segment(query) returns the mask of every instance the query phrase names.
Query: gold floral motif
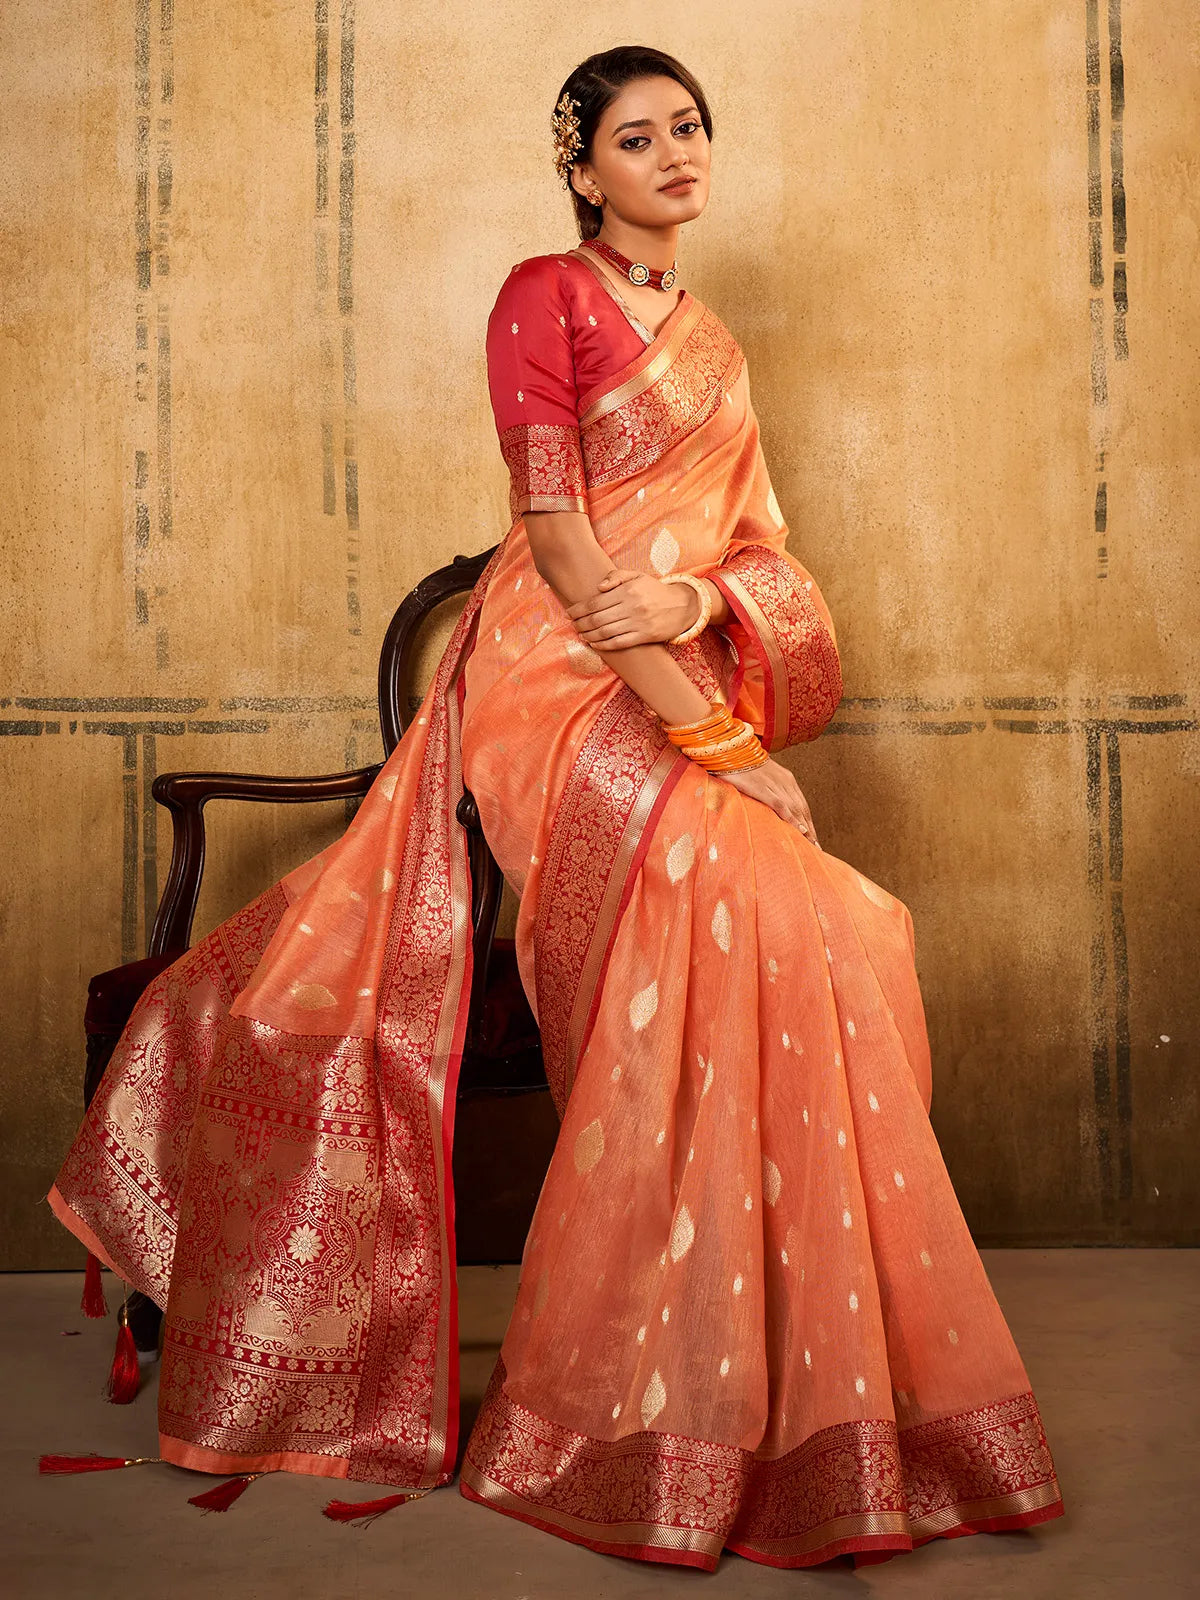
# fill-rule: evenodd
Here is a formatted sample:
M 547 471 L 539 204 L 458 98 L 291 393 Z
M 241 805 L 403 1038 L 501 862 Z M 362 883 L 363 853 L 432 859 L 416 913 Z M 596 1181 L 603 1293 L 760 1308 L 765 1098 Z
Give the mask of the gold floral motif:
M 631 476 L 647 468 L 695 430 L 714 413 L 742 369 L 744 357 L 736 341 L 714 313 L 695 302 L 694 313 L 682 318 L 676 336 L 636 374 L 587 407 L 580 422 L 587 481 L 593 487 Z
M 546 424 L 525 425 L 520 423 L 503 430 L 499 436 L 501 451 L 510 473 L 510 513 L 513 519 L 526 510 L 570 510 L 587 511 L 587 483 L 578 428 Z
M 461 1467 L 463 1492 L 524 1520 L 535 1521 L 597 1550 L 651 1559 L 681 1559 L 714 1571 L 723 1548 L 782 1568 L 816 1565 L 842 1552 L 876 1547 L 903 1550 L 924 1539 L 967 1529 L 1020 1527 L 1060 1514 L 1061 1497 L 1036 1402 L 1030 1392 L 902 1431 L 891 1418 L 850 1422 L 828 1427 L 777 1458 L 682 1435 L 645 1429 L 611 1440 L 592 1439 L 535 1413 L 504 1394 L 505 1369 L 502 1357 L 495 1367 Z M 642 1402 L 657 1415 L 666 1400 L 653 1381 Z
M 772 751 L 816 738 L 832 718 L 842 696 L 843 684 L 838 651 L 801 570 L 784 553 L 758 543 L 742 546 L 708 575 L 725 596 L 763 669 L 766 693 L 764 744 Z
M 454 1426 L 451 1416 L 454 1249 L 448 1219 L 445 1119 L 453 1110 L 452 1043 L 465 1024 L 470 927 L 466 836 L 454 813 L 460 795 L 458 679 L 500 546 L 460 616 L 435 677 L 412 822 L 400 839 L 375 1038 L 288 1032 L 232 1011 L 286 912 L 287 893 L 278 883 L 160 974 L 140 999 L 57 1179 L 56 1201 L 95 1236 L 125 1278 L 166 1308 L 158 1420 L 164 1458 L 217 1471 L 252 1470 L 264 1461 L 325 1475 L 429 1488 L 454 1476 Z

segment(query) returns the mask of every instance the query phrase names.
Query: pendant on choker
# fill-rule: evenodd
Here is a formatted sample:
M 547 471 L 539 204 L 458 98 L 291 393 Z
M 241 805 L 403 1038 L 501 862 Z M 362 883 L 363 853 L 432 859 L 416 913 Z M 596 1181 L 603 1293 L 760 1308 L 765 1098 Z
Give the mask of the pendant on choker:
M 653 269 L 643 263 L 633 261 L 606 242 L 595 238 L 582 241 L 583 245 L 592 249 L 619 268 L 633 284 L 640 286 L 648 284 L 658 290 L 669 290 L 674 283 L 677 275 L 677 263 L 666 269 L 661 270 Z

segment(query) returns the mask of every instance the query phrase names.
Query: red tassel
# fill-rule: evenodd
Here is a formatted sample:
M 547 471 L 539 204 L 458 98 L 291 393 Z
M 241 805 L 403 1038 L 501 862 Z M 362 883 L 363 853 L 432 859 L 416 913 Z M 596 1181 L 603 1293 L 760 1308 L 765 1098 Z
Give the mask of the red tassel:
M 98 1258 L 89 1251 L 86 1263 L 84 1283 L 81 1301 L 81 1310 L 86 1317 L 95 1319 L 107 1317 L 109 1310 L 104 1291 L 102 1275 L 102 1265 Z
M 125 1404 L 131 1403 L 138 1393 L 140 1378 L 140 1370 L 135 1342 L 128 1324 L 126 1307 L 123 1302 L 119 1315 L 120 1322 L 112 1365 L 105 1393 L 107 1399 L 114 1403 Z
M 106 1457 L 93 1453 L 85 1456 L 44 1455 L 39 1458 L 39 1472 L 43 1474 L 72 1474 L 115 1469 L 157 1461 L 162 1458 L 124 1458 Z
M 244 1476 L 232 1478 L 204 1493 L 190 1498 L 188 1503 L 207 1511 L 224 1512 L 236 1501 L 255 1478 L 263 1474 L 254 1473 Z
M 420 1497 L 428 1490 L 415 1493 L 398 1493 L 374 1500 L 355 1503 L 333 1500 L 324 1505 L 323 1514 L 332 1520 L 345 1523 L 356 1523 L 365 1526 L 387 1511 L 406 1502 Z

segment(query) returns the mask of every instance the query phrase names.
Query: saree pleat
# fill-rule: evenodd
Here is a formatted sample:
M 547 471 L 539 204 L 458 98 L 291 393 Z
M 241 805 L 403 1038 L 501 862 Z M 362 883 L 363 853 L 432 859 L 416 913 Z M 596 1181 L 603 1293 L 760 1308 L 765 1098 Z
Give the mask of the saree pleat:
M 1028 1524 L 1061 1513 L 1061 1496 L 1028 1379 L 962 1218 L 929 1122 L 931 1074 L 911 915 L 902 901 L 670 745 L 659 721 L 581 639 L 534 565 L 519 514 L 468 602 L 420 710 L 342 839 L 296 870 L 162 974 L 140 1002 L 49 1198 L 61 1220 L 166 1309 L 159 1435 L 168 1460 L 219 1471 L 273 1467 L 422 1488 L 450 1481 L 456 1460 L 458 1383 L 451 1141 L 470 973 L 470 868 L 454 809 L 465 784 L 517 904 L 516 949 L 561 1127 L 524 1250 L 515 1308 L 461 1467 L 461 1494 L 596 1550 L 712 1569 L 724 1548 L 779 1567 L 904 1550 L 931 1537 Z M 764 462 L 741 349 L 717 317 L 686 293 L 643 354 L 578 403 L 591 525 L 616 566 L 712 576 L 731 605 L 729 623 L 670 651 L 694 683 L 750 720 L 773 751 L 819 737 L 843 692 L 834 626 L 817 584 L 795 555 Z M 559 467 L 522 436 L 529 500 L 555 495 Z

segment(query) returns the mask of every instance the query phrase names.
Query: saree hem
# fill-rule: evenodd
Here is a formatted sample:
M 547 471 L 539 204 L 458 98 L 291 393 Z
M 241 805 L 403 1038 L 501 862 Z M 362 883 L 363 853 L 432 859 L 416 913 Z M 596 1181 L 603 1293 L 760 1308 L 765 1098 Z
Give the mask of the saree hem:
M 159 1450 L 163 1460 L 182 1468 L 220 1475 L 283 1471 L 326 1479 L 346 1479 L 349 1475 L 349 1461 L 343 1457 L 330 1457 L 289 1451 L 243 1454 L 219 1451 L 178 1439 L 174 1436 L 159 1432 Z
M 570 1528 L 557 1521 L 551 1521 L 527 1508 L 501 1486 L 464 1462 L 459 1481 L 460 1492 L 465 1498 L 601 1554 L 687 1566 L 713 1572 L 718 1568 L 720 1551 L 714 1553 L 711 1548 L 688 1549 L 606 1539 Z
M 784 1571 L 820 1566 L 846 1555 L 855 1558 L 855 1565 L 879 1564 L 897 1555 L 909 1553 L 939 1538 L 955 1538 L 1031 1527 L 1065 1514 L 1060 1496 L 1038 1509 L 985 1518 L 970 1517 L 949 1527 L 919 1537 L 906 1534 L 899 1528 L 886 1532 L 835 1537 L 809 1551 L 790 1556 L 772 1555 L 744 1541 L 732 1540 L 714 1554 L 709 1540 L 705 1549 L 673 1549 L 665 1546 L 606 1539 L 594 1534 L 586 1534 L 536 1513 L 469 1463 L 464 1463 L 458 1486 L 462 1497 L 604 1555 L 687 1566 L 712 1572 L 718 1569 L 723 1552 Z
M 52 1211 L 61 1224 L 79 1240 L 89 1252 L 123 1282 L 130 1283 L 141 1292 L 161 1306 L 159 1299 L 146 1287 L 132 1279 L 116 1264 L 108 1251 L 93 1230 L 68 1203 L 55 1183 L 45 1197 Z
M 609 1440 L 590 1437 L 535 1412 L 505 1393 L 506 1367 L 499 1358 L 461 1464 L 462 1492 L 506 1513 L 606 1553 L 714 1565 L 723 1548 L 772 1567 L 806 1567 L 856 1552 L 906 1552 L 932 1539 L 1026 1526 L 1063 1514 L 1062 1503 L 1035 1400 L 1029 1391 L 901 1430 L 892 1418 L 852 1420 L 822 1428 L 777 1457 L 699 1438 L 648 1429 Z

